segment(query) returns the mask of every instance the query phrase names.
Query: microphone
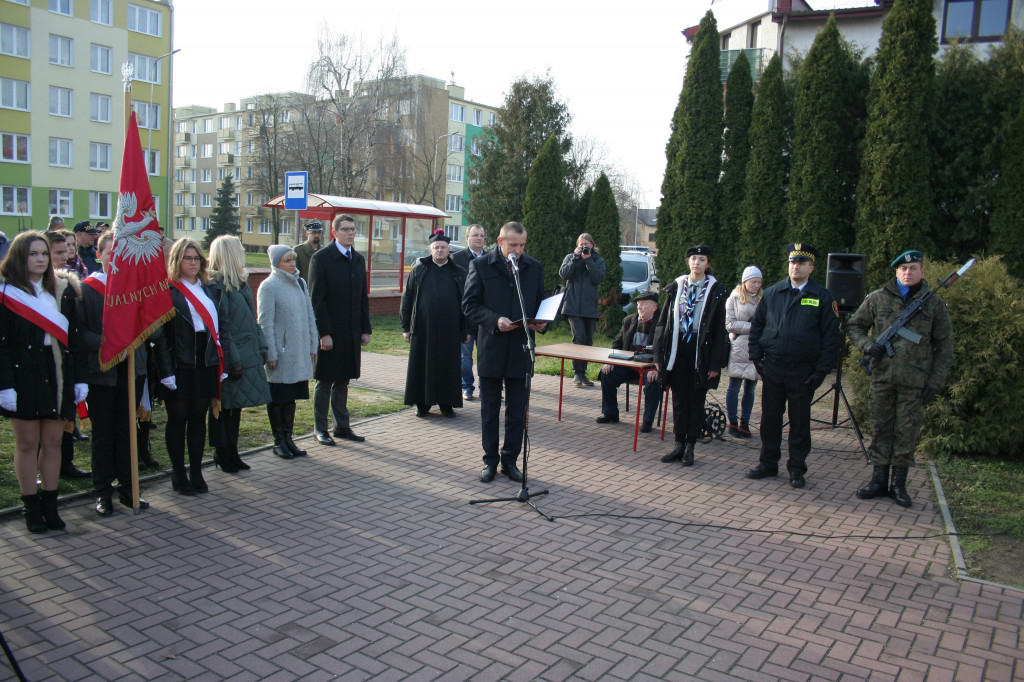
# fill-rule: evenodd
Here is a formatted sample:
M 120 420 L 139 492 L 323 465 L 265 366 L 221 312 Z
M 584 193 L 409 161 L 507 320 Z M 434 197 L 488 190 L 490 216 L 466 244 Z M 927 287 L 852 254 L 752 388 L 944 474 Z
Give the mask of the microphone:
M 511 265 L 513 271 L 518 271 L 517 260 L 516 256 L 513 252 L 508 255 L 508 261 Z

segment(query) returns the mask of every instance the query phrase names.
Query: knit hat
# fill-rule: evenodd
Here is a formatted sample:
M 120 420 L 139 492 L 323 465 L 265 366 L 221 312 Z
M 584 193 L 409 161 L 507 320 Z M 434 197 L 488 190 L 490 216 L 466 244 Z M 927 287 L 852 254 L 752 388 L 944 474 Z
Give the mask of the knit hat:
M 277 268 L 282 258 L 289 253 L 294 253 L 292 248 L 286 245 L 270 245 L 267 250 L 272 267 Z
M 748 280 L 754 278 L 763 278 L 762 273 L 758 267 L 752 265 L 745 268 L 742 275 L 741 283 L 744 283 Z

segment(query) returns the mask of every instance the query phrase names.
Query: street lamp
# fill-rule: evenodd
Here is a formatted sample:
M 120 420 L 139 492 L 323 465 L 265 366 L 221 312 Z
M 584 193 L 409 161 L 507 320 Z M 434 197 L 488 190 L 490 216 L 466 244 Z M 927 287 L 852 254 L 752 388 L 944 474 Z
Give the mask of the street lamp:
M 168 208 L 168 216 L 171 216 L 172 192 L 170 163 L 172 154 L 172 117 L 168 115 L 168 144 L 166 157 L 167 183 L 167 192 L 165 203 Z M 148 176 L 149 170 L 149 157 L 151 153 L 152 133 L 152 122 L 148 121 L 146 171 Z M 159 75 L 160 61 L 181 51 L 180 47 L 157 58 L 155 65 Z M 150 80 L 150 93 L 148 115 L 152 117 L 153 105 L 154 83 Z M 172 103 L 169 96 L 168 101 L 168 113 L 173 112 Z M 171 75 L 169 68 L 168 81 L 168 90 L 171 91 Z M 171 230 L 171 225 L 164 226 L 165 234 Z
M 438 176 L 437 175 L 436 164 L 438 153 L 437 144 L 443 139 L 453 136 L 458 133 L 450 133 L 439 136 L 434 143 L 434 154 L 432 166 L 432 181 L 434 184 L 432 195 L 434 198 L 434 207 L 438 208 L 436 200 L 436 184 Z

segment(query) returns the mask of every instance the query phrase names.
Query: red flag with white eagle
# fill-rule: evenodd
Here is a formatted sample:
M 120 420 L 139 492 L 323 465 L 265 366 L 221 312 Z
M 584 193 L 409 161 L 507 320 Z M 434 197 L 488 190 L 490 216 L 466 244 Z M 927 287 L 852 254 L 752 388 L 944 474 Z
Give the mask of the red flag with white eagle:
M 132 352 L 146 340 L 148 336 L 174 314 L 170 293 L 163 250 L 163 236 L 160 232 L 140 141 L 136 116 L 133 111 L 129 121 L 121 170 L 118 205 L 113 225 L 114 235 L 103 309 L 103 333 L 100 350 L 100 365 L 105 371 L 117 364 L 126 352 Z

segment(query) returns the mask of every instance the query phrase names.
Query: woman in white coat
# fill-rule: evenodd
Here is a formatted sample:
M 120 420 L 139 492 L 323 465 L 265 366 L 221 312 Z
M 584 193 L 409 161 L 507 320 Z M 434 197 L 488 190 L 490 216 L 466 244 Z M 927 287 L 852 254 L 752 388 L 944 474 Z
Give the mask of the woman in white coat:
M 264 333 L 268 345 L 265 368 L 266 376 L 270 386 L 271 402 L 266 405 L 274 439 L 274 453 L 285 460 L 308 454 L 296 446 L 292 439 L 296 400 L 309 400 L 308 381 L 313 378 L 313 363 L 317 353 L 319 341 L 315 318 L 305 281 L 299 277 L 295 252 L 286 245 L 273 245 L 268 248 L 272 269 L 271 276 L 260 285 L 257 295 L 258 322 Z
M 741 282 L 731 294 L 726 303 L 726 328 L 730 335 L 731 349 L 727 373 L 730 379 L 726 395 L 726 401 L 730 434 L 735 437 L 750 438 L 749 423 L 755 397 L 758 374 L 749 358 L 748 347 L 750 323 L 761 297 L 762 272 L 755 266 L 751 265 L 744 269 Z M 737 421 L 738 400 L 741 384 L 743 388 L 742 410 Z

